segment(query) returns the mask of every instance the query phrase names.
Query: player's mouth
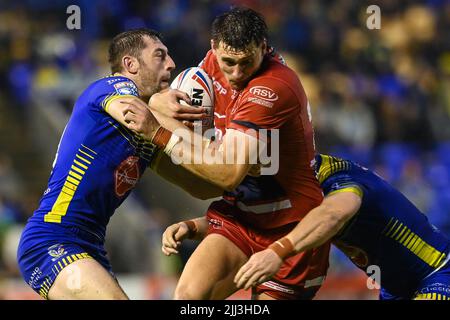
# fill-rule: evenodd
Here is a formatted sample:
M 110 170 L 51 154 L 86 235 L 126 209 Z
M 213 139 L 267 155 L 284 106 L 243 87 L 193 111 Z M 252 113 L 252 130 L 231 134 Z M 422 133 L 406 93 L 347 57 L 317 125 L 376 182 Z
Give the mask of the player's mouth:
M 170 85 L 169 81 L 170 83 L 170 76 L 166 77 L 161 78 L 160 84 L 162 85 L 160 86 L 165 88 L 169 86 Z

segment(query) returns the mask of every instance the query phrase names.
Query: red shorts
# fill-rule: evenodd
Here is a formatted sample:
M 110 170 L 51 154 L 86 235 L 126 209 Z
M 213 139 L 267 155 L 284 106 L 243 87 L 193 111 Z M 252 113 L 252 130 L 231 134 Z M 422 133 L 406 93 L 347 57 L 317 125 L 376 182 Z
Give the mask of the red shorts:
M 271 280 L 259 285 L 256 289 L 257 294 L 264 293 L 276 299 L 312 299 L 324 281 L 328 267 L 328 260 L 330 247 L 330 243 L 328 242 L 317 248 L 300 253 L 285 260 L 279 271 Z M 228 206 L 221 201 L 216 201 L 209 208 L 206 215 L 209 223 L 208 234 L 219 234 L 225 237 L 231 241 L 245 253 L 249 257 L 254 253 L 265 249 L 272 243 L 286 235 L 298 224 L 294 223 L 274 229 L 266 230 L 251 228 L 240 222 L 234 216 L 228 215 L 226 211 Z

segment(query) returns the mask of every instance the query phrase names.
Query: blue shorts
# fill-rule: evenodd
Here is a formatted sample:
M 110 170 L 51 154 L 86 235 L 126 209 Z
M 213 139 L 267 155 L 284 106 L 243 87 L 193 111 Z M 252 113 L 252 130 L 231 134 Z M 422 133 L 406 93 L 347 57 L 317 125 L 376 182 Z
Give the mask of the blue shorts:
M 29 222 L 23 230 L 18 248 L 17 257 L 19 268 L 26 283 L 35 291 L 43 297 L 47 299 L 48 292 L 53 284 L 57 276 L 64 267 L 80 259 L 93 258 L 98 262 L 114 277 L 110 263 L 106 257 L 106 252 L 104 249 L 104 241 L 99 237 L 92 233 L 74 226 L 67 226 L 56 224 Z
M 450 264 L 447 260 L 447 262 L 442 268 L 435 272 L 431 274 L 421 281 L 416 291 L 412 297 L 404 297 L 396 296 L 391 294 L 386 290 L 382 288 L 380 291 L 380 300 L 393 300 L 416 299 L 441 300 L 450 300 Z

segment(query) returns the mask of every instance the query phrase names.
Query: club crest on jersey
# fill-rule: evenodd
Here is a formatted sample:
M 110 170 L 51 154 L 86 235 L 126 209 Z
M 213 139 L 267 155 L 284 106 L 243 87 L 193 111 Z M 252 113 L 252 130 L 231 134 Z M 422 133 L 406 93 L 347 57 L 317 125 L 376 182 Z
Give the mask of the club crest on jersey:
M 140 172 L 138 164 L 139 158 L 135 156 L 130 156 L 121 163 L 116 169 L 114 173 L 115 181 L 115 192 L 118 197 L 120 197 L 124 195 L 135 186 L 140 177 Z
M 138 94 L 137 87 L 130 81 L 123 81 L 125 82 L 120 82 L 113 85 L 117 93 L 121 95 L 133 95 L 137 96 Z
M 218 219 L 210 218 L 212 219 L 208 219 L 208 224 L 212 226 L 215 229 L 221 229 L 223 225 L 223 221 Z
M 67 254 L 62 244 L 57 244 L 50 246 L 48 249 L 48 254 L 52 257 L 53 257 L 52 261 L 54 261 Z
M 333 241 L 333 243 L 336 247 L 340 249 L 344 254 L 348 256 L 353 263 L 357 266 L 362 268 L 367 267 L 367 266 L 369 262 L 368 255 L 365 251 L 360 248 L 353 246 L 348 245 L 341 241 L 337 240 Z

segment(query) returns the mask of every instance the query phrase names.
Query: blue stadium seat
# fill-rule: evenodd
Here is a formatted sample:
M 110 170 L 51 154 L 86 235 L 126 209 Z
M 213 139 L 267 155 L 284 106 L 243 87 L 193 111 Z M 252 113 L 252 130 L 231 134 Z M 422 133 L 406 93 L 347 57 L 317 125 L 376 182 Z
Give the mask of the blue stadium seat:
M 435 190 L 437 193 L 440 189 L 450 187 L 450 167 L 446 166 L 443 162 L 440 161 L 440 158 L 436 158 L 433 162 L 424 167 L 424 174 L 427 181 Z
M 354 161 L 362 165 L 367 167 L 371 167 L 373 163 L 373 157 L 374 149 L 369 147 L 355 146 L 347 146 L 339 145 L 331 148 L 331 155 Z
M 450 186 L 442 189 L 435 193 L 435 198 L 427 215 L 429 219 L 429 221 L 433 224 L 448 236 L 450 237 Z
M 387 143 L 380 146 L 378 150 L 379 159 L 382 163 L 387 168 L 389 176 L 390 176 L 393 182 L 397 181 L 400 177 L 402 173 L 405 164 L 408 159 L 415 157 L 419 157 L 419 152 L 418 154 L 417 149 L 413 144 L 397 143 Z
M 450 167 L 450 141 L 446 142 L 442 142 L 437 145 L 436 150 L 437 155 L 442 163 L 448 167 L 449 169 Z

